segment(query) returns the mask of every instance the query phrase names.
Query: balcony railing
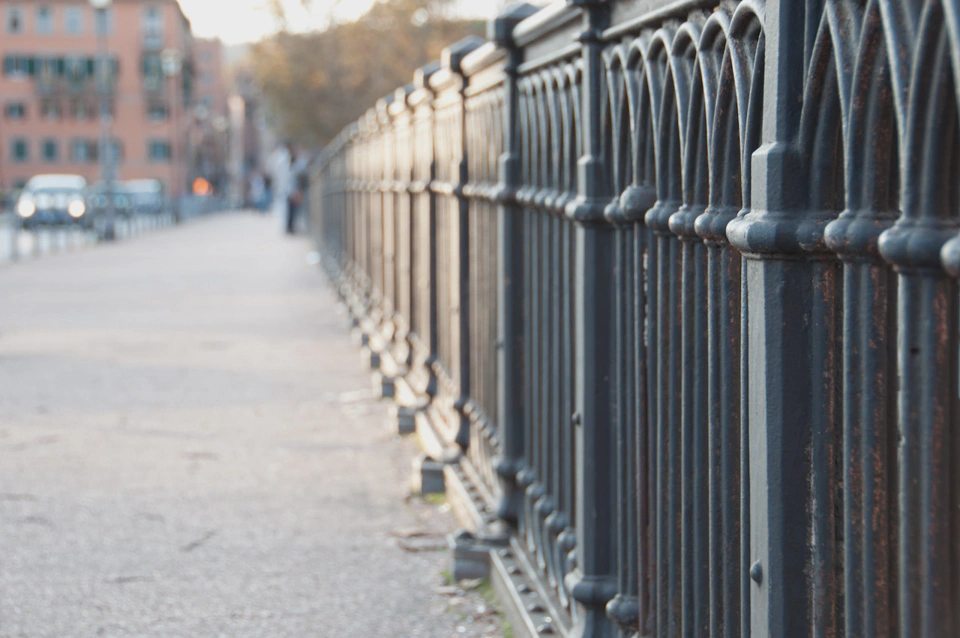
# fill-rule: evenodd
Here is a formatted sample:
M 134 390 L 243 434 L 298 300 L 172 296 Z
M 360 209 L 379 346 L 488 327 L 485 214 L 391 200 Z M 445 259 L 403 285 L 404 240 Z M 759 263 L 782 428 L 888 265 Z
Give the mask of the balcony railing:
M 153 52 L 162 50 L 164 47 L 164 33 L 161 31 L 144 31 L 142 34 L 142 45 L 144 50 Z
M 34 82 L 37 95 L 44 97 L 52 97 L 64 95 L 92 95 L 98 93 L 98 87 L 96 79 L 92 77 L 77 79 L 59 77 L 52 79 L 43 79 L 39 78 Z M 116 87 L 115 82 L 111 81 L 108 86 L 108 92 L 113 93 Z
M 165 86 L 165 78 L 161 76 L 151 75 L 143 75 L 143 87 L 146 92 L 151 93 L 163 93 Z
M 63 83 L 60 78 L 44 77 L 38 77 L 35 86 L 37 93 L 42 96 L 52 95 L 63 90 Z

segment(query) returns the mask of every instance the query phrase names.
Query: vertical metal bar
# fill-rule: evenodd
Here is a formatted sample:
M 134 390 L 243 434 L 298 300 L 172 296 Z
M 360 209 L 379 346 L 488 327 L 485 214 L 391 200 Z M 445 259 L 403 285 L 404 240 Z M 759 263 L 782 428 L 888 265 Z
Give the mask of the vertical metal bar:
M 396 177 L 396 135 L 389 107 L 395 101 L 396 97 L 392 95 L 378 102 L 378 116 L 383 132 L 381 151 L 383 155 L 383 169 L 378 186 L 383 218 L 382 240 L 383 244 L 383 268 L 382 272 L 385 321 L 385 326 L 388 342 L 392 339 L 396 331 L 395 318 L 397 310 L 396 283 L 396 255 L 395 232 L 396 218 L 394 190 L 394 181 Z
M 601 153 L 601 105 L 604 77 L 600 32 L 608 21 L 607 5 L 601 2 L 582 2 L 583 30 L 579 37 L 583 67 L 583 81 L 581 120 L 583 137 L 583 154 L 578 165 L 578 197 L 567 207 L 567 214 L 576 224 L 575 290 L 576 308 L 576 462 L 577 484 L 576 494 L 577 556 L 576 569 L 566 577 L 566 585 L 578 608 L 573 636 L 615 636 L 616 629 L 606 616 L 605 606 L 616 593 L 614 491 L 615 469 L 609 461 L 613 453 L 615 436 L 611 406 L 611 379 L 615 357 L 612 338 L 613 272 L 613 250 L 615 234 L 602 215 L 611 195 L 605 191 L 604 162 Z
M 654 368 L 654 348 L 650 330 L 655 314 L 651 306 L 650 281 L 647 268 L 649 239 L 647 229 L 637 221 L 647 209 L 645 203 L 639 202 L 635 207 L 622 200 L 628 219 L 633 219 L 633 268 L 632 293 L 636 310 L 634 363 L 636 367 L 635 391 L 638 397 L 637 412 L 638 430 L 636 434 L 637 529 L 637 619 L 638 629 L 649 634 L 653 629 L 653 575 L 655 570 L 653 525 L 654 515 L 651 511 L 654 501 L 655 422 L 653 418 L 654 376 L 650 373 Z
M 550 347 L 551 335 L 550 298 L 552 282 L 551 261 L 550 213 L 544 205 L 549 185 L 549 173 L 551 137 L 549 128 L 548 103 L 551 94 L 548 77 L 541 73 L 536 79 L 536 96 L 532 116 L 536 126 L 536 177 L 532 194 L 531 208 L 536 219 L 537 234 L 536 238 L 537 300 L 536 337 L 537 387 L 533 399 L 536 403 L 535 423 L 538 429 L 538 457 L 536 481 L 531 487 L 532 520 L 535 534 L 535 553 L 537 563 L 541 571 L 546 570 L 545 521 L 550 503 L 548 491 L 553 423 L 550 418 L 551 377 L 550 372 Z
M 543 296 L 544 259 L 543 254 L 544 242 L 541 223 L 542 215 L 532 205 L 536 187 L 538 168 L 536 160 L 539 137 L 536 125 L 536 102 L 540 97 L 539 92 L 534 89 L 528 99 L 531 129 L 529 149 L 531 154 L 532 176 L 525 198 L 525 211 L 528 221 L 528 311 L 526 332 L 528 347 L 528 383 L 529 390 L 527 394 L 529 443 L 525 511 L 526 538 L 528 550 L 536 556 L 539 533 L 539 521 L 535 511 L 535 504 L 543 494 L 542 476 L 544 443 L 543 438 L 544 423 L 542 414 L 543 376 L 544 365 L 542 348 L 544 327 L 542 302 Z
M 438 199 L 433 189 L 436 178 L 435 142 L 431 131 L 431 143 L 428 150 L 430 158 L 428 172 L 426 176 L 426 189 L 421 196 L 422 212 L 421 228 L 423 243 L 420 250 L 424 260 L 424 328 L 425 336 L 424 343 L 426 358 L 424 365 L 429 380 L 426 387 L 426 393 L 432 396 L 436 393 L 436 376 L 433 366 L 437 360 L 439 343 L 438 336 L 438 279 L 437 270 L 438 266 L 437 217 Z
M 561 603 L 566 609 L 571 609 L 571 600 L 563 581 L 572 570 L 571 554 L 576 548 L 576 505 L 575 433 L 572 418 L 575 410 L 576 348 L 575 329 L 574 234 L 572 221 L 562 218 L 559 231 L 560 236 L 562 304 L 560 309 L 561 327 L 560 380 L 562 391 L 561 417 L 559 423 L 559 461 L 562 471 L 558 493 L 559 510 L 555 524 L 561 530 L 557 538 L 556 557 L 559 584 L 558 591 Z M 580 142 L 580 96 L 576 68 L 571 63 L 565 70 L 567 85 L 564 97 L 565 115 L 563 155 L 562 161 L 564 178 L 564 207 L 577 196 L 577 164 L 582 150 Z
M 564 259 L 563 277 L 566 302 L 563 309 L 564 329 L 564 351 L 563 366 L 565 395 L 564 414 L 570 416 L 562 420 L 561 462 L 566 470 L 563 477 L 563 490 L 562 505 L 565 518 L 565 527 L 558 539 L 558 556 L 561 567 L 560 572 L 566 577 L 572 570 L 574 561 L 570 558 L 576 547 L 576 486 L 577 482 L 575 414 L 576 402 L 576 337 L 575 316 L 576 306 L 575 283 L 575 247 L 574 228 L 572 223 L 566 220 L 562 227 Z M 560 588 L 560 598 L 568 608 L 572 605 L 568 588 L 564 586 Z
M 620 635 L 628 636 L 638 629 L 639 615 L 637 600 L 637 516 L 636 443 L 639 427 L 636 410 L 638 399 L 635 385 L 636 361 L 633 275 L 633 220 L 625 215 L 631 201 L 622 199 L 633 179 L 633 145 L 629 96 L 631 92 L 618 49 L 609 49 L 605 60 L 607 68 L 607 108 L 604 113 L 603 159 L 607 163 L 608 189 L 613 196 L 603 215 L 615 228 L 614 268 L 611 274 L 614 279 L 615 354 L 613 382 L 614 420 L 616 436 L 616 450 L 612 455 L 616 470 L 615 484 L 616 504 L 617 594 L 606 606 L 607 616 L 617 625 Z
M 557 539 L 566 527 L 564 518 L 559 515 L 561 505 L 559 499 L 562 489 L 563 475 L 566 469 L 561 458 L 563 423 L 569 419 L 569 414 L 564 413 L 562 350 L 564 346 L 561 328 L 564 304 L 562 269 L 563 265 L 562 220 L 555 216 L 556 210 L 550 221 L 551 260 L 550 269 L 552 276 L 550 315 L 551 320 L 550 371 L 550 384 L 552 392 L 550 419 L 551 438 L 550 455 L 549 510 L 545 523 L 548 537 L 545 549 L 548 566 L 548 576 L 552 586 L 562 590 L 562 576 L 557 559 Z
M 637 73 L 637 69 L 629 65 L 625 71 L 627 96 L 630 106 L 629 151 L 632 160 L 623 177 L 631 182 L 619 198 L 618 207 L 623 220 L 628 263 L 624 265 L 628 273 L 622 288 L 632 310 L 629 324 L 631 347 L 626 354 L 632 375 L 625 390 L 635 396 L 634 412 L 627 425 L 633 432 L 633 448 L 628 451 L 633 465 L 626 465 L 626 472 L 634 484 L 633 509 L 625 518 L 637 528 L 629 542 L 633 545 L 633 557 L 624 559 L 633 562 L 633 571 L 623 574 L 632 581 L 618 596 L 626 596 L 631 622 L 642 635 L 655 635 L 655 543 L 656 535 L 654 526 L 659 514 L 652 509 L 656 499 L 656 476 L 657 433 L 656 429 L 657 385 L 656 367 L 658 358 L 656 293 L 650 269 L 656 261 L 649 230 L 643 223 L 646 213 L 656 204 L 656 160 L 654 132 L 655 110 L 647 79 Z
M 895 222 L 900 204 L 899 179 L 894 178 L 899 158 L 895 113 L 881 28 L 871 27 L 876 21 L 866 18 L 855 75 L 864 79 L 854 82 L 854 100 L 858 103 L 845 134 L 849 150 L 845 164 L 846 210 L 825 229 L 826 243 L 843 261 L 843 450 L 844 628 L 847 636 L 892 636 L 897 633 L 896 570 L 897 505 L 896 422 L 897 340 L 896 336 L 897 278 L 879 256 L 877 238 Z
M 706 636 L 710 626 L 709 529 L 710 504 L 708 494 L 710 460 L 706 379 L 708 375 L 707 358 L 707 274 L 706 251 L 694 228 L 695 219 L 704 211 L 708 196 L 707 135 L 711 117 L 713 82 L 710 63 L 703 61 L 692 74 L 687 103 L 680 102 L 680 108 L 689 111 L 683 136 L 682 181 L 683 205 L 669 217 L 669 230 L 679 239 L 681 259 L 680 291 L 681 359 L 681 416 L 682 500 L 683 636 Z M 674 63 L 674 73 L 678 75 L 685 65 Z M 711 54 L 702 50 L 698 54 L 706 58 Z M 676 99 L 683 97 L 679 89 Z M 682 87 L 677 76 L 675 84 Z
M 752 594 L 753 583 L 746 576 L 753 568 L 752 555 L 753 522 L 752 497 L 750 414 L 748 407 L 749 395 L 750 363 L 749 340 L 748 284 L 743 274 L 746 267 L 746 257 L 740 257 L 741 282 L 740 287 L 740 338 L 739 381 L 741 416 L 740 441 L 740 522 L 739 565 L 742 570 L 740 577 L 740 638 L 751 638 L 753 632 L 752 611 L 753 607 Z M 762 563 L 760 576 L 762 584 Z
M 473 387 L 471 338 L 469 320 L 471 309 L 470 299 L 474 295 L 470 280 L 471 264 L 476 257 L 477 267 L 482 266 L 483 256 L 471 252 L 470 221 L 469 201 L 463 196 L 462 189 L 469 181 L 469 166 L 464 152 L 463 157 L 457 166 L 458 172 L 457 178 L 458 184 L 456 195 L 458 201 L 456 226 L 458 235 L 457 252 L 457 294 L 453 302 L 456 306 L 455 316 L 456 320 L 454 328 L 458 336 L 457 343 L 457 360 L 459 383 L 458 410 L 461 414 L 467 401 L 473 394 Z M 467 419 L 463 418 L 456 442 L 465 449 L 469 444 L 470 436 Z M 465 128 L 461 124 L 461 139 L 465 140 Z
M 414 315 L 412 296 L 414 277 L 412 265 L 412 195 L 410 191 L 412 165 L 414 154 L 410 109 L 408 103 L 410 87 L 397 90 L 397 99 L 398 105 L 395 117 L 398 139 L 397 159 L 398 165 L 398 175 L 394 187 L 394 192 L 397 222 L 397 277 L 399 318 L 402 322 L 401 329 L 395 337 L 395 343 L 400 349 L 397 354 L 401 365 L 408 366 L 412 363 L 412 349 L 409 337 L 413 325 Z
M 879 241 L 880 253 L 898 272 L 897 338 L 899 447 L 899 528 L 898 587 L 900 635 L 929 637 L 960 635 L 960 564 L 957 553 L 957 534 L 960 527 L 960 489 L 956 467 L 960 441 L 956 431 L 960 409 L 958 405 L 957 337 L 958 333 L 957 282 L 946 276 L 940 260 L 941 248 L 952 238 L 960 224 L 956 186 L 956 164 L 960 148 L 960 122 L 957 86 L 951 59 L 956 57 L 943 24 L 947 17 L 941 4 L 925 4 L 919 22 L 907 107 L 903 159 L 901 165 L 903 215 L 892 228 L 884 232 Z
M 561 454 L 563 424 L 569 417 L 564 411 L 562 356 L 562 315 L 564 304 L 562 271 L 563 257 L 562 226 L 565 222 L 562 216 L 565 199 L 562 194 L 563 180 L 563 137 L 564 125 L 561 105 L 564 82 L 560 73 L 551 70 L 548 74 L 548 114 L 550 126 L 550 152 L 548 162 L 548 190 L 544 199 L 544 208 L 549 213 L 550 261 L 551 284 L 549 305 L 550 329 L 549 385 L 551 390 L 549 424 L 551 441 L 549 451 L 548 502 L 546 507 L 544 551 L 549 584 L 559 592 L 563 589 L 563 575 L 558 558 L 558 539 L 566 526 L 566 522 L 560 511 L 560 498 L 563 476 L 566 470 L 562 463 Z
M 504 70 L 503 139 L 504 148 L 498 164 L 497 251 L 497 336 L 497 422 L 500 430 L 501 452 L 495 463 L 502 494 L 497 510 L 497 517 L 516 526 L 521 511 L 523 494 L 518 483 L 518 473 L 523 469 L 525 444 L 523 415 L 525 338 L 523 331 L 523 308 L 526 291 L 523 285 L 524 244 L 523 217 L 516 204 L 516 194 L 520 184 L 520 138 L 518 134 L 519 108 L 517 72 L 522 56 L 513 39 L 513 27 L 534 11 L 527 5 L 515 5 L 490 23 L 490 39 L 506 49 L 508 60 Z
M 661 50 L 657 52 L 658 63 L 664 67 L 663 96 L 655 106 L 658 110 L 655 131 L 657 142 L 656 186 L 657 200 L 654 206 L 646 212 L 644 220 L 652 235 L 650 254 L 656 310 L 655 324 L 657 349 L 656 390 L 655 402 L 657 439 L 656 448 L 657 497 L 656 506 L 656 630 L 670 636 L 680 636 L 683 626 L 683 574 L 682 459 L 681 434 L 682 403 L 681 398 L 682 311 L 680 291 L 682 260 L 679 242 L 669 230 L 669 218 L 680 207 L 681 146 L 677 99 L 674 82 L 665 61 L 666 51 Z
M 736 636 L 749 634 L 749 623 L 742 622 L 748 615 L 749 595 L 744 546 L 748 544 L 748 521 L 744 495 L 747 489 L 746 444 L 747 436 L 742 417 L 741 392 L 745 368 L 743 364 L 741 255 L 727 243 L 726 227 L 745 207 L 750 195 L 750 157 L 759 142 L 760 106 L 762 102 L 762 47 L 758 42 L 759 25 L 752 19 L 740 23 L 727 44 L 721 66 L 711 145 L 710 206 L 695 222 L 697 232 L 707 247 L 708 386 L 706 390 L 709 420 L 711 527 L 710 567 L 711 587 L 711 635 Z M 737 83 L 731 80 L 737 74 L 747 82 Z

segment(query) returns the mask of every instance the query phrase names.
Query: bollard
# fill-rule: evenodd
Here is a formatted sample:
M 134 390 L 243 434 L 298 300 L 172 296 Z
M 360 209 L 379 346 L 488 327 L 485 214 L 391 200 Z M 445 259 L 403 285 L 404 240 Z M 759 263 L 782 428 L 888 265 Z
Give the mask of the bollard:
M 10 237 L 10 260 L 15 263 L 19 258 L 19 239 L 22 225 L 22 221 L 20 217 L 13 212 L 9 227 Z

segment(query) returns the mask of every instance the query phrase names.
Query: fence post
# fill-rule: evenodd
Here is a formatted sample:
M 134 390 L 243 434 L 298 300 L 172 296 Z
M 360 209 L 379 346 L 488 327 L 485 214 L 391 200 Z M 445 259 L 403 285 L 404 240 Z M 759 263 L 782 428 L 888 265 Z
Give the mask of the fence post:
M 411 116 L 407 101 L 413 87 L 408 85 L 396 89 L 389 111 L 394 139 L 393 151 L 394 173 L 387 179 L 392 180 L 391 191 L 394 229 L 393 247 L 394 251 L 394 328 L 392 339 L 395 360 L 402 368 L 409 364 L 412 351 L 408 339 L 411 329 L 412 284 L 411 257 L 411 210 L 410 175 L 413 152 L 412 147 Z
M 364 157 L 365 164 L 362 187 L 365 213 L 367 218 L 367 241 L 369 253 L 367 263 L 369 286 L 367 315 L 375 327 L 379 330 L 383 315 L 383 272 L 382 203 L 379 188 L 383 170 L 384 154 L 382 150 L 383 125 L 375 108 L 369 108 L 365 116 L 367 134 L 365 142 Z
M 411 256 L 413 272 L 412 299 L 412 330 L 415 337 L 415 349 L 412 372 L 416 393 L 431 398 L 436 394 L 437 380 L 434 363 L 437 359 L 436 216 L 436 198 L 433 190 L 436 171 L 435 119 L 433 109 L 434 96 L 430 86 L 430 77 L 440 68 L 438 63 L 432 63 L 415 71 L 415 90 L 410 99 L 413 134 L 413 179 L 411 186 L 412 243 Z
M 576 567 L 564 581 L 577 607 L 573 637 L 612 637 L 619 633 L 606 615 L 606 605 L 617 593 L 616 570 L 615 464 L 610 462 L 614 452 L 615 434 L 612 391 L 615 361 L 613 272 L 616 234 L 603 213 L 613 196 L 605 186 L 607 182 L 603 158 L 601 106 L 605 71 L 602 56 L 601 32 L 608 19 L 608 6 L 604 0 L 571 0 L 571 4 L 582 7 L 583 27 L 580 37 L 583 67 L 581 117 L 583 153 L 578 163 L 578 196 L 567 207 L 567 214 L 575 224 L 575 301 L 576 367 L 574 415 L 576 450 Z
M 449 328 L 453 334 L 448 335 L 453 350 L 446 355 L 453 360 L 444 362 L 455 367 L 449 371 L 457 387 L 453 406 L 459 423 L 456 432 L 455 441 L 464 451 L 470 444 L 470 420 L 466 413 L 466 406 L 471 397 L 470 358 L 471 352 L 469 319 L 470 315 L 470 268 L 475 256 L 470 255 L 470 244 L 468 214 L 470 205 L 463 191 L 469 180 L 469 174 L 466 126 L 466 91 L 470 80 L 464 76 L 461 64 L 465 56 L 485 43 L 481 38 L 470 36 L 443 50 L 443 66 L 457 79 L 459 99 L 456 130 L 450 130 L 448 134 L 459 136 L 456 156 L 451 158 L 453 165 L 449 167 L 452 191 L 447 197 L 452 197 L 455 204 L 446 211 L 451 217 L 446 223 L 446 228 L 451 229 L 455 239 L 448 248 L 452 263 L 446 265 L 451 269 L 449 307 L 441 310 L 454 318 Z
M 767 4 L 764 15 L 765 58 L 764 99 L 761 145 L 752 157 L 751 210 L 728 224 L 729 243 L 743 253 L 744 309 L 747 384 L 744 403 L 749 431 L 750 569 L 750 635 L 774 638 L 841 634 L 843 628 L 841 518 L 842 506 L 840 400 L 840 267 L 824 243 L 824 228 L 839 212 L 843 198 L 830 176 L 817 173 L 837 160 L 823 153 L 842 153 L 842 148 L 813 147 L 801 133 L 804 125 L 832 144 L 840 144 L 833 104 L 805 103 L 808 58 L 822 15 L 812 3 L 778 2 Z M 831 74 L 813 74 L 810 82 L 833 82 Z
M 396 212 L 394 206 L 393 180 L 396 172 L 395 161 L 395 134 L 390 109 L 396 94 L 391 93 L 377 102 L 377 117 L 381 132 L 380 152 L 382 172 L 378 175 L 377 196 L 380 201 L 381 221 L 381 296 L 382 322 L 381 326 L 387 345 L 391 342 L 396 329 L 394 323 L 397 311 L 395 281 L 396 260 L 395 238 Z
M 523 219 L 517 206 L 516 194 L 520 184 L 520 138 L 518 134 L 519 106 L 517 79 L 522 53 L 515 44 L 512 34 L 514 27 L 537 10 L 533 7 L 523 4 L 514 6 L 492 20 L 488 26 L 488 38 L 507 51 L 508 60 L 505 69 L 503 123 L 503 153 L 499 159 L 497 260 L 499 265 L 497 280 L 498 309 L 497 344 L 497 421 L 499 425 L 501 452 L 494 462 L 502 492 L 496 511 L 498 518 L 512 525 L 517 524 L 523 501 L 523 491 L 517 481 L 517 474 L 523 469 L 524 439 L 523 406 L 524 335 L 523 330 Z

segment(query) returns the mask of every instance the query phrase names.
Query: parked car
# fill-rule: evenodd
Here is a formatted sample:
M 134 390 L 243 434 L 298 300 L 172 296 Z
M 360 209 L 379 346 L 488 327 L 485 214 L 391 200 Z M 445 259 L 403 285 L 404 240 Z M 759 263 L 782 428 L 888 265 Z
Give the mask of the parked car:
M 155 179 L 139 179 L 125 182 L 124 188 L 131 200 L 131 207 L 134 213 L 157 215 L 164 212 L 165 200 L 162 183 Z
M 16 212 L 24 228 L 32 228 L 43 225 L 78 225 L 88 228 L 92 226 L 91 213 L 87 199 L 87 185 L 85 179 L 79 175 L 59 174 L 36 175 L 28 181 L 17 200 Z
M 112 181 L 109 191 L 102 180 L 90 188 L 89 202 L 93 211 L 100 215 L 104 214 L 107 208 L 108 201 L 107 197 L 108 191 L 112 198 L 114 213 L 119 217 L 128 217 L 132 215 L 132 201 L 124 183 L 119 181 Z

